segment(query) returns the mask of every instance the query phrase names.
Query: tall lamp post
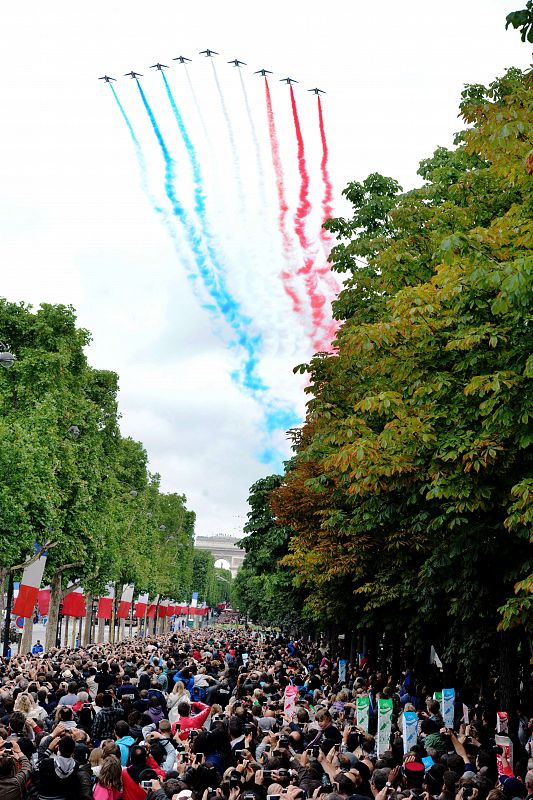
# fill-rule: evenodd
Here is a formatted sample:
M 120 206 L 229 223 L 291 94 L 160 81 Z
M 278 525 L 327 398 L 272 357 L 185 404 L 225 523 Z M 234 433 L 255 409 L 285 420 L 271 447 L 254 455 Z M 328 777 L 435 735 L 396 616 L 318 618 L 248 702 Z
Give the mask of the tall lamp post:
M 13 572 L 9 569 L 8 576 L 8 585 L 7 592 L 4 630 L 3 653 L 4 658 L 8 658 L 10 632 L 11 612 L 11 607 L 13 599 L 13 593 L 14 585 Z M 0 366 L 7 370 L 15 363 L 15 355 L 11 352 L 7 344 L 0 342 Z M 13 393 L 13 407 L 16 407 L 16 395 Z

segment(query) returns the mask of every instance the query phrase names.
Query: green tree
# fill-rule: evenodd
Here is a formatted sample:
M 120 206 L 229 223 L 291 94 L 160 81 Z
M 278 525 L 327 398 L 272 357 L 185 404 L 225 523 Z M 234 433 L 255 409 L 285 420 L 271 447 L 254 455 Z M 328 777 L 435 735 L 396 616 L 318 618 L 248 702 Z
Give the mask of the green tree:
M 248 535 L 239 542 L 246 554 L 243 564 L 236 576 L 233 587 L 232 598 L 237 607 L 255 622 L 288 628 L 295 624 L 299 620 L 301 611 L 301 599 L 293 584 L 293 577 L 288 569 L 280 565 L 280 560 L 287 555 L 291 532 L 289 528 L 278 525 L 270 507 L 270 493 L 280 485 L 281 475 L 272 475 L 258 481 L 250 488 L 248 520 L 243 531 Z
M 294 462 L 273 498 L 279 522 L 297 533 L 290 541 L 291 554 L 285 560 L 306 590 L 308 614 L 329 619 L 339 614 L 356 618 L 360 629 L 380 636 L 386 631 L 404 646 L 433 642 L 449 666 L 460 666 L 471 677 L 489 670 L 499 649 L 498 608 L 504 608 L 502 625 L 531 624 L 532 392 L 531 384 L 532 198 L 527 158 L 531 142 L 531 76 L 514 69 L 488 87 L 468 86 L 462 96 L 461 113 L 468 126 L 452 152 L 441 148 L 420 166 L 425 185 L 402 195 L 393 181 L 376 176 L 347 188 L 355 208 L 351 221 L 333 220 L 327 226 L 342 238 L 333 252 L 333 264 L 349 277 L 334 310 L 338 318 L 346 320 L 338 335 L 338 355 L 315 357 L 309 367 L 311 396 L 306 426 Z

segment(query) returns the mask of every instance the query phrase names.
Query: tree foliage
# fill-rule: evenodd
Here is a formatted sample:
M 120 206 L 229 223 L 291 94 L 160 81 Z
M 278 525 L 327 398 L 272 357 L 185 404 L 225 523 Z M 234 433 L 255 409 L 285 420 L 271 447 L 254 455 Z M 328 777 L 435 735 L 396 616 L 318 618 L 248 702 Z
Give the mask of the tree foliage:
M 285 561 L 306 593 L 306 612 L 315 618 L 353 620 L 361 631 L 395 631 L 400 617 L 405 641 L 414 645 L 432 641 L 448 663 L 461 663 L 469 675 L 491 663 L 498 625 L 532 627 L 532 447 L 533 372 L 531 310 L 533 290 L 532 225 L 533 214 L 529 157 L 532 138 L 531 75 L 513 69 L 489 86 L 467 86 L 459 110 L 468 128 L 457 137 L 456 150 L 440 148 L 420 165 L 423 187 L 402 193 L 396 181 L 374 174 L 361 183 L 351 183 L 344 193 L 353 206 L 352 218 L 331 220 L 326 225 L 339 239 L 332 253 L 333 268 L 346 276 L 344 288 L 334 306 L 335 316 L 344 322 L 337 338 L 337 354 L 316 356 L 307 368 L 310 377 L 308 415 L 293 461 L 271 502 L 281 526 L 294 532 Z
M 120 436 L 117 401 L 118 379 L 115 373 L 91 368 L 83 350 L 90 340 L 88 332 L 77 327 L 73 308 L 61 305 L 43 305 L 34 313 L 31 307 L 0 300 L 0 337 L 17 356 L 12 368 L 0 371 L 0 433 L 3 445 L 0 455 L 0 573 L 23 561 L 36 544 L 50 544 L 44 581 L 53 580 L 54 600 L 57 606 L 70 581 L 92 593 L 101 592 L 107 582 L 115 583 L 119 594 L 124 583 L 133 583 L 137 590 L 183 599 L 192 591 L 192 568 L 195 514 L 187 509 L 184 495 L 161 493 L 159 476 L 148 473 L 147 455 L 141 443 Z
M 290 627 L 299 620 L 301 609 L 301 599 L 293 584 L 293 577 L 288 569 L 280 565 L 280 560 L 288 553 L 288 544 L 291 533 L 290 529 L 277 524 L 269 505 L 271 492 L 280 486 L 281 476 L 272 475 L 258 481 L 251 487 L 248 501 L 250 509 L 244 531 L 248 535 L 239 542 L 246 553 L 244 562 L 235 579 L 232 598 L 237 607 L 250 616 L 252 620 L 274 626 Z

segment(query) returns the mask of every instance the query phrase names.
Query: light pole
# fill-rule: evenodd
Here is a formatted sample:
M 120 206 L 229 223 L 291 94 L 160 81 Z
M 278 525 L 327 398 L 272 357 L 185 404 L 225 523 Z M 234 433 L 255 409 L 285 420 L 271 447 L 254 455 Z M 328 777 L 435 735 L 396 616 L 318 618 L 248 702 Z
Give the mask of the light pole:
M 4 629 L 3 657 L 7 659 L 9 648 L 10 623 L 11 619 L 11 608 L 13 597 L 13 589 L 14 587 L 12 570 L 10 569 L 8 573 L 8 584 L 6 602 L 6 613 Z M 4 342 L 0 342 L 0 365 L 5 369 L 12 367 L 16 359 L 15 355 L 11 352 L 8 345 Z M 14 409 L 16 406 L 16 394 L 13 392 L 12 404 Z M 2 590 L 3 593 L 3 585 Z

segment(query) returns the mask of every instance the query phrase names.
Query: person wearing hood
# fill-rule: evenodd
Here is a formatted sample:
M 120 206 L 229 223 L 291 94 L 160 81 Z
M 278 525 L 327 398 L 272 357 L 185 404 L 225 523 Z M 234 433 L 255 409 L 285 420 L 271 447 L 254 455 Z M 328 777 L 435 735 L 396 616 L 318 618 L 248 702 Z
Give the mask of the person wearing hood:
M 74 757 L 76 744 L 73 738 L 67 735 L 57 735 L 50 740 L 39 763 L 38 784 L 40 800 L 73 800 L 82 796 L 78 773 L 79 767 Z
M 128 723 L 123 720 L 119 720 L 115 726 L 115 734 L 116 742 L 120 749 L 121 753 L 121 764 L 124 768 L 128 763 L 129 753 L 132 746 L 135 742 L 135 739 L 130 734 L 130 729 Z

